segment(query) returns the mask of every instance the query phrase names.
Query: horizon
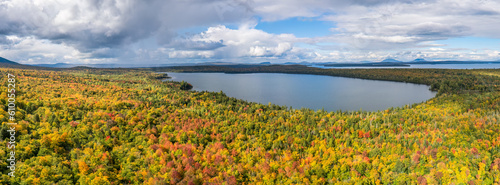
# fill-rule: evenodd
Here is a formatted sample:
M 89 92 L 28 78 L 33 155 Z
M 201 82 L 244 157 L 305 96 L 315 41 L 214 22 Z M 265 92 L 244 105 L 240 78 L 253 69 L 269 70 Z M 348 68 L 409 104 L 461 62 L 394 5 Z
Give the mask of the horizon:
M 31 66 L 55 68 L 89 67 L 94 68 L 150 68 L 163 67 L 186 66 L 211 66 L 246 65 L 255 65 L 259 66 L 266 65 L 302 65 L 314 67 L 322 66 L 325 67 L 333 67 L 327 65 L 353 65 L 350 67 L 355 67 L 358 65 L 384 63 L 388 64 L 392 63 L 396 64 L 401 63 L 414 66 L 427 65 L 435 65 L 450 64 L 454 65 L 487 64 L 499 64 L 500 60 L 469 60 L 465 61 L 453 60 L 426 60 L 422 58 L 418 58 L 408 61 L 401 61 L 391 58 L 387 58 L 380 61 L 369 61 L 347 62 L 315 62 L 303 61 L 293 62 L 275 63 L 267 61 L 263 62 L 248 63 L 209 61 L 200 62 L 182 63 L 171 63 L 161 64 L 159 63 L 153 64 L 107 63 L 92 64 L 78 63 L 63 63 L 65 62 L 54 63 L 23 64 L 18 62 L 7 59 L 0 56 L 0 63 L 4 62 Z M 347 67 L 349 66 L 343 66 L 340 68 Z M 498 66 L 491 66 L 494 68 Z
M 53 68 L 65 68 L 80 67 L 103 68 L 139 68 L 162 67 L 185 66 L 198 66 L 209 65 L 207 66 L 226 65 L 296 65 L 317 66 L 337 64 L 351 64 L 355 65 L 362 64 L 390 63 L 404 63 L 413 65 L 428 64 L 448 64 L 460 65 L 461 63 L 466 64 L 478 64 L 482 63 L 487 64 L 493 63 L 494 64 L 500 63 L 500 60 L 493 61 L 481 60 L 470 60 L 466 61 L 450 60 L 426 60 L 422 58 L 417 58 L 413 60 L 409 61 L 402 61 L 396 60 L 392 58 L 387 58 L 381 61 L 369 61 L 347 62 L 310 62 L 306 61 L 294 62 L 274 63 L 270 62 L 246 63 L 228 62 L 220 62 L 214 61 L 212 62 L 208 61 L 204 62 L 186 63 L 151 64 L 121 64 L 107 63 L 95 64 L 73 63 L 66 63 L 62 62 L 58 63 L 50 63 L 28 64 L 24 64 L 4 58 L 0 56 L 0 63 L 5 62 L 12 62 L 18 64 L 32 66 L 46 67 Z M 424 63 L 414 63 L 416 62 L 426 62 Z
M 321 0 L 312 2 L 292 1 L 280 1 L 268 2 L 261 0 L 249 1 L 245 0 L 209 1 L 198 0 L 187 2 L 152 1 L 148 2 L 136 1 L 118 2 L 106 1 L 85 1 L 58 3 L 54 2 L 8 1 L 0 3 L 0 14 L 4 19 L 0 21 L 0 57 L 27 65 L 63 63 L 77 65 L 102 65 L 111 64 L 119 66 L 144 66 L 225 62 L 229 63 L 252 64 L 267 62 L 274 64 L 309 62 L 314 63 L 359 63 L 365 61 L 378 62 L 389 58 L 406 62 L 420 58 L 430 61 L 500 61 L 500 8 L 500 2 L 488 0 L 437 0 L 433 1 L 391 0 L 376 2 L 365 0 L 350 2 Z

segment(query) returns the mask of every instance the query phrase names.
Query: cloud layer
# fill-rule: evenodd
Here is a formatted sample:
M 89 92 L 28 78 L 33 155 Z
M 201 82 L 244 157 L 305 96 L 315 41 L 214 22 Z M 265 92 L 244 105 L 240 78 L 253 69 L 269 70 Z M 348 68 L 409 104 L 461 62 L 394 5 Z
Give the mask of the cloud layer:
M 250 57 L 281 57 L 291 52 L 292 46 L 298 39 L 294 36 L 290 34 L 281 34 L 277 35 L 264 32 L 245 25 L 237 29 L 230 29 L 223 26 L 210 27 L 207 31 L 182 40 L 177 40 L 172 42 L 179 45 L 170 45 L 171 48 L 175 48 L 175 50 L 166 53 L 172 58 L 194 58 L 198 57 L 213 58 L 227 58 Z M 198 50 L 208 50 L 211 52 L 202 52 L 207 55 L 196 55 Z
M 499 60 L 498 46 L 490 48 L 461 48 L 436 42 L 454 38 L 474 37 L 500 39 L 500 2 L 489 0 L 387 0 L 383 1 L 365 0 L 346 1 L 336 0 L 316 0 L 312 1 L 290 0 L 267 1 L 263 0 L 197 0 L 175 1 L 151 0 L 144 1 L 136 0 L 91 0 L 73 1 L 51 0 L 5 0 L 0 3 L 0 56 L 26 63 L 44 63 L 67 62 L 79 63 L 136 62 L 167 63 L 171 61 L 191 61 L 201 59 L 209 60 L 254 61 L 265 60 L 288 61 L 298 60 L 323 61 L 345 61 L 378 60 L 390 57 L 409 60 L 414 57 L 426 57 L 430 59 L 462 59 Z M 332 22 L 331 34 L 323 37 L 311 37 L 299 38 L 289 33 L 272 34 L 254 28 L 261 21 L 274 22 L 297 17 Z M 205 31 L 185 35 L 179 31 L 192 28 L 200 28 Z

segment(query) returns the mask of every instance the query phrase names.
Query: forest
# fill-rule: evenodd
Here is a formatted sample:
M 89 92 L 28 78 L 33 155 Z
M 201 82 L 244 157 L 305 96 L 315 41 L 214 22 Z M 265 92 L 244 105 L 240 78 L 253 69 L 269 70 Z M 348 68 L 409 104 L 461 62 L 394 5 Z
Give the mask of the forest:
M 225 66 L 205 66 L 138 69 L 113 69 L 73 68 L 62 70 L 0 68 L 0 123 L 0 184 L 267 184 L 500 184 L 500 69 L 455 70 L 449 69 L 320 69 L 301 66 L 282 66 L 272 65 L 239 67 Z M 437 96 L 423 103 L 391 108 L 383 111 L 328 112 L 321 110 L 293 109 L 283 106 L 257 104 L 229 97 L 222 92 L 190 92 L 188 82 L 161 81 L 167 76 L 156 71 L 197 72 L 223 72 L 244 73 L 253 72 L 314 74 L 426 84 L 438 92 Z M 16 168 L 15 177 L 9 176 L 8 159 L 9 116 L 8 111 L 8 73 L 16 75 Z

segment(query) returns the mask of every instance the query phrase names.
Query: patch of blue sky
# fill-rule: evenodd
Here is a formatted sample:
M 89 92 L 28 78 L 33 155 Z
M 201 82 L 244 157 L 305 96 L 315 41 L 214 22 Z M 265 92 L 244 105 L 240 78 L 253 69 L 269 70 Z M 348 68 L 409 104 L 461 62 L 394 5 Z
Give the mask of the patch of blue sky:
M 336 26 L 332 22 L 326 21 L 321 21 L 316 18 L 304 18 L 294 17 L 296 18 L 291 18 L 284 20 L 269 22 L 261 22 L 259 19 L 259 22 L 255 28 L 269 33 L 278 34 L 293 34 L 297 37 L 317 37 L 326 36 L 332 34 L 330 28 Z
M 459 37 L 457 38 L 451 38 L 451 39 L 435 41 L 434 43 L 439 44 L 445 44 L 444 48 L 464 48 L 468 49 L 487 50 L 500 50 L 500 39 L 489 38 L 481 37 Z
M 313 44 L 296 42 L 294 45 L 294 47 L 300 47 L 298 48 L 309 49 L 318 52 L 322 52 L 324 51 L 329 52 L 341 49 L 341 44 L 337 43 L 327 42 L 321 42 Z

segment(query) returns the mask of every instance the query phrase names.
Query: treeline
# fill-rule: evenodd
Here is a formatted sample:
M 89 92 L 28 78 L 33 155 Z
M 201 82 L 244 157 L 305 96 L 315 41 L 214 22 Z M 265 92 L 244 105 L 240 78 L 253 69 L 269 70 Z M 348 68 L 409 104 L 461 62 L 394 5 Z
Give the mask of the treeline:
M 500 105 L 500 96 L 495 83 L 481 81 L 487 79 L 495 80 L 500 74 L 500 70 L 380 70 L 330 70 L 340 74 L 379 78 L 403 78 L 408 72 L 424 82 L 467 82 L 461 93 L 442 91 L 440 95 L 424 103 L 376 112 L 330 112 L 305 109 L 296 110 L 282 106 L 257 104 L 229 97 L 223 93 L 186 91 L 180 90 L 181 84 L 173 81 L 160 82 L 164 75 L 142 70 L 127 70 L 88 69 L 56 71 L 9 69 L 0 68 L 1 74 L 11 73 L 16 75 L 18 90 L 16 96 L 16 131 L 16 176 L 12 178 L 8 176 L 6 147 L 0 147 L 0 184 L 453 184 L 491 184 L 500 183 Z M 0 145 L 7 146 L 8 127 L 7 122 L 7 86 L 3 84 L 0 88 Z M 289 66 L 282 71 L 304 70 L 308 68 Z M 272 65 L 261 69 L 269 72 L 280 68 Z M 461 74 L 475 76 L 470 79 L 461 79 Z M 1 75 L 0 82 L 6 83 L 6 75 Z

